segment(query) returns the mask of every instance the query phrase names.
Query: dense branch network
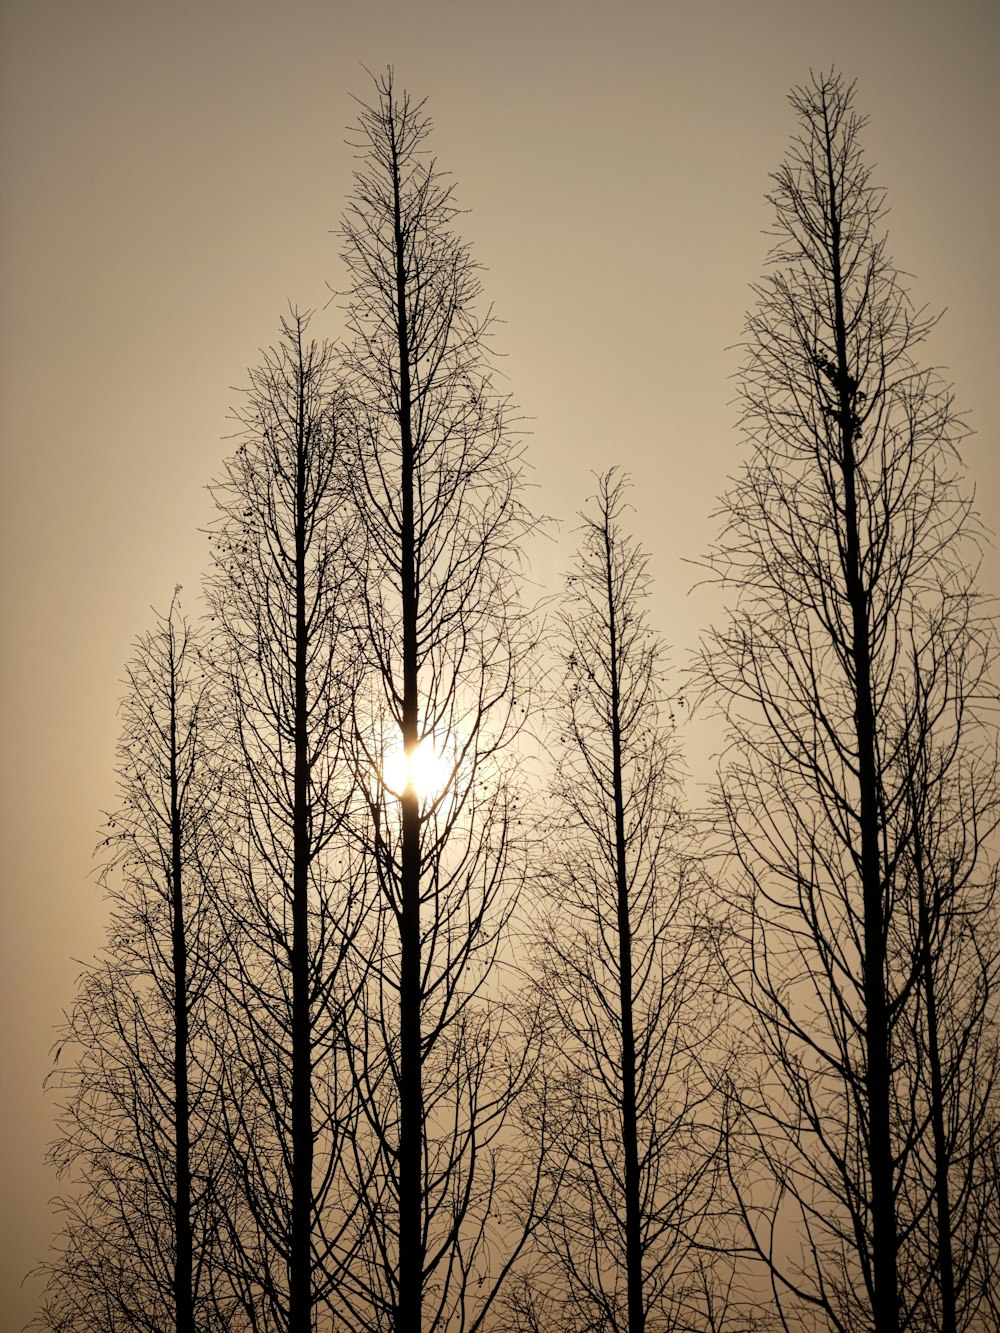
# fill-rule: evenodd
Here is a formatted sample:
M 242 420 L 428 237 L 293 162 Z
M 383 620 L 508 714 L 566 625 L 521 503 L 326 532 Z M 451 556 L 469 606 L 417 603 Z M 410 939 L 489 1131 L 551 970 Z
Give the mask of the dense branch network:
M 881 234 L 885 206 L 862 155 L 852 88 L 834 74 L 792 92 L 799 132 L 773 182 L 774 248 L 747 324 L 739 379 L 745 462 L 721 504 L 722 531 L 706 562 L 732 604 L 702 648 L 699 679 L 728 725 L 711 822 L 714 862 L 681 798 L 678 746 L 661 642 L 649 619 L 647 555 L 627 530 L 627 480 L 616 468 L 599 476 L 550 634 L 522 606 L 523 559 L 535 523 L 525 506 L 522 448 L 491 359 L 492 326 L 451 183 L 428 153 L 431 120 L 387 71 L 357 115 L 354 183 L 339 232 L 346 275 L 340 345 L 312 338 L 309 318 L 292 310 L 249 378 L 235 448 L 216 483 L 204 630 L 193 630 L 175 604 L 137 644 L 122 705 L 121 804 L 105 829 L 102 883 L 112 911 L 105 952 L 85 969 L 57 1051 L 61 1123 L 51 1159 L 67 1180 L 39 1329 L 196 1333 L 488 1333 L 749 1333 L 760 1329 L 969 1333 L 1000 1313 L 1000 1082 L 995 625 L 974 584 L 980 528 L 959 474 L 961 428 L 948 388 L 914 359 L 934 323 L 912 307 Z

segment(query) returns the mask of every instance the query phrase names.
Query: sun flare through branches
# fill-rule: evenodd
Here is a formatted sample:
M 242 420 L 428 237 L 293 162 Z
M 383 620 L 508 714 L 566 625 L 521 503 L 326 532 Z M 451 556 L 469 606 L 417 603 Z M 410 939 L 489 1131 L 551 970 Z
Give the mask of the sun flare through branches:
M 444 752 L 445 746 L 428 736 L 408 755 L 401 744 L 397 744 L 387 751 L 382 764 L 382 784 L 393 795 L 401 797 L 405 791 L 412 787 L 421 803 L 437 801 L 444 795 L 452 779 L 453 764 Z

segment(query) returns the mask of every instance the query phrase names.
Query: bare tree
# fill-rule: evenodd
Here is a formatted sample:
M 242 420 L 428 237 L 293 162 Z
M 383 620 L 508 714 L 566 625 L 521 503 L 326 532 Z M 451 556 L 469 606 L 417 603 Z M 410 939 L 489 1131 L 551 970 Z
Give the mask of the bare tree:
M 883 197 L 863 160 L 852 86 L 832 74 L 791 93 L 800 131 L 773 183 L 775 249 L 748 320 L 740 385 L 748 459 L 722 504 L 723 532 L 709 559 L 712 571 L 737 599 L 727 622 L 704 646 L 703 679 L 729 719 L 717 813 L 744 890 L 733 916 L 732 983 L 751 1021 L 740 1080 L 733 1082 L 728 1162 L 751 1251 L 766 1264 L 785 1325 L 894 1332 L 923 1320 L 926 1292 L 914 1274 L 926 1263 L 928 1196 L 919 1189 L 921 1156 L 928 1151 L 926 1012 L 914 1019 L 932 969 L 940 986 L 949 963 L 926 934 L 945 925 L 913 927 L 931 901 L 918 864 L 937 837 L 921 810 L 921 765 L 946 766 L 933 781 L 967 823 L 958 836 L 971 839 L 950 876 L 948 839 L 937 842 L 936 869 L 960 894 L 982 852 L 985 823 L 977 822 L 958 755 L 947 739 L 985 726 L 977 679 L 957 666 L 968 645 L 984 641 L 984 612 L 973 591 L 975 518 L 956 481 L 958 424 L 947 387 L 912 358 L 933 323 L 914 311 L 886 252 Z M 949 1035 L 952 1090 L 965 1100 L 972 1071 L 957 1034 Z M 912 1052 L 914 1021 L 922 1025 L 924 1050 Z M 931 1175 L 957 1167 L 962 1149 L 951 1154 Z M 974 1029 L 983 1005 L 974 1000 L 966 1010 Z
M 514 586 L 517 548 L 528 522 L 518 497 L 520 460 L 489 370 L 488 320 L 475 313 L 480 291 L 476 265 L 452 229 L 458 211 L 450 189 L 423 147 L 431 125 L 421 106 L 394 88 L 391 72 L 376 82 L 377 102 L 361 109 L 356 146 L 361 161 L 341 231 L 347 274 L 345 372 L 353 396 L 357 447 L 353 476 L 364 547 L 359 566 L 366 593 L 357 652 L 369 671 L 366 700 L 354 716 L 359 789 L 367 794 L 367 820 L 358 832 L 381 889 L 381 912 L 368 923 L 367 950 L 376 961 L 351 1045 L 364 1110 L 354 1148 L 367 1216 L 360 1237 L 368 1260 L 339 1291 L 352 1327 L 416 1330 L 478 1328 L 525 1233 L 522 1225 L 501 1233 L 497 1216 L 507 1174 L 510 1101 L 523 1076 L 527 1052 L 507 1031 L 512 1016 L 500 997 L 497 962 L 522 869 L 516 834 L 517 799 L 505 770 L 505 752 L 516 732 L 526 644 Z
M 340 1223 L 329 1205 L 353 1100 L 345 1056 L 346 959 L 363 910 L 361 879 L 341 832 L 351 793 L 350 771 L 343 761 L 343 723 L 349 715 L 353 675 L 344 630 L 353 602 L 345 549 L 350 540 L 340 411 L 329 348 L 306 337 L 308 319 L 295 313 L 282 323 L 282 340 L 251 374 L 240 445 L 214 489 L 220 512 L 208 593 L 215 623 L 214 665 L 224 683 L 230 722 L 230 824 L 226 832 L 226 878 L 221 903 L 229 944 L 216 1020 L 226 1037 L 224 1117 L 238 1206 L 230 1214 L 228 1263 L 251 1327 L 311 1333 L 331 1294 Z
M 1000 1187 L 1000 1130 L 995 1113 L 993 1119 L 993 1132 L 986 1155 L 985 1174 L 992 1183 L 990 1199 L 983 1216 L 982 1260 L 979 1273 L 985 1323 L 988 1328 L 990 1318 L 995 1326 L 1000 1324 Z
M 1000 771 L 995 740 L 978 715 L 990 692 L 988 670 L 997 646 L 989 625 L 978 620 L 978 600 L 959 584 L 958 595 L 944 600 L 944 612 L 927 623 L 923 651 L 912 661 L 912 697 L 901 747 L 906 786 L 907 843 L 896 875 L 905 907 L 902 948 L 917 957 L 919 973 L 909 1013 L 909 1042 L 900 1043 L 914 1092 L 911 1110 L 919 1130 L 913 1161 L 914 1183 L 903 1181 L 921 1237 L 906 1276 L 930 1325 L 947 1333 L 974 1326 L 988 1304 L 996 1280 L 989 1221 L 997 1200 L 997 1182 L 992 1167 L 1000 1102 L 1000 1058 L 996 1028 L 1000 974 L 1000 881 L 986 847 L 1000 820 Z
M 85 969 L 57 1049 L 54 1079 L 66 1099 L 50 1158 L 72 1187 L 60 1204 L 66 1219 L 59 1255 L 42 1269 L 48 1279 L 46 1304 L 35 1326 L 60 1329 L 161 1330 L 168 1326 L 182 1333 L 225 1325 L 225 1303 L 214 1282 L 218 1157 L 214 1043 L 208 1028 L 207 995 L 215 983 L 218 933 L 208 891 L 213 793 L 206 745 L 211 733 L 208 690 L 195 636 L 183 618 L 176 598 L 154 631 L 138 640 L 130 667 L 117 760 L 122 804 L 109 819 L 102 849 L 110 852 L 101 879 L 113 909 L 104 955 Z
M 648 592 L 647 555 L 624 528 L 627 481 L 614 469 L 600 477 L 591 508 L 583 514 L 580 543 L 558 616 L 557 653 L 564 669 L 555 687 L 555 787 L 538 944 L 538 1003 L 546 1036 L 545 1089 L 554 1140 L 549 1169 L 558 1172 L 557 1198 L 535 1244 L 550 1256 L 547 1326 L 570 1330 L 662 1330 L 691 1327 L 709 1275 L 692 1246 L 712 1200 L 713 1141 L 706 1104 L 713 1084 L 703 1059 L 710 1046 L 714 1007 L 706 980 L 713 956 L 700 913 L 705 893 L 689 825 L 680 805 L 672 706 L 665 693 L 662 644 L 649 625 L 644 603 Z

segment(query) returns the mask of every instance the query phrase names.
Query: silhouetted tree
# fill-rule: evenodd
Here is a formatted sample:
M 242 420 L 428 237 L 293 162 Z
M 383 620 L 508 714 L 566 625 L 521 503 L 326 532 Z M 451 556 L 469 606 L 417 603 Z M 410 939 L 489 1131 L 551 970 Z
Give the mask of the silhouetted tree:
M 213 489 L 222 515 L 214 535 L 215 565 L 207 586 L 215 625 L 213 664 L 222 681 L 229 714 L 229 826 L 226 831 L 225 888 L 219 901 L 229 943 L 216 1017 L 226 1049 L 223 1113 L 238 1206 L 229 1213 L 228 1265 L 251 1327 L 311 1333 L 335 1282 L 340 1219 L 329 1205 L 353 1101 L 345 1054 L 346 959 L 363 910 L 362 880 L 341 832 L 352 789 L 342 743 L 354 677 L 344 631 L 354 601 L 345 551 L 351 537 L 340 410 L 329 347 L 306 338 L 307 318 L 295 313 L 282 323 L 282 340 L 251 373 L 240 445 Z
M 183 618 L 176 599 L 153 632 L 139 639 L 129 670 L 117 762 L 122 805 L 109 820 L 102 848 L 110 852 L 101 877 L 112 911 L 104 955 L 85 969 L 57 1049 L 55 1082 L 66 1097 L 50 1158 L 72 1187 L 60 1204 L 66 1219 L 58 1257 L 41 1268 L 47 1278 L 47 1300 L 36 1326 L 55 1329 L 160 1330 L 176 1327 L 177 1333 L 225 1326 L 225 1294 L 214 1287 L 218 1161 L 216 1064 L 206 999 L 216 980 L 218 931 L 205 881 L 211 870 L 213 791 L 206 747 L 211 730 L 208 689 L 194 634 Z
M 984 1168 L 987 1179 L 992 1183 L 989 1203 L 984 1212 L 984 1222 L 981 1249 L 981 1261 L 978 1274 L 984 1310 L 984 1322 L 988 1328 L 991 1319 L 994 1326 L 1000 1326 L 1000 1187 L 1000 1127 L 994 1112 L 991 1135 Z
M 518 810 L 503 758 L 516 729 L 526 643 L 516 599 L 515 566 L 527 519 L 518 497 L 520 459 L 489 373 L 488 320 L 475 313 L 480 291 L 477 267 L 452 229 L 458 211 L 451 190 L 423 148 L 431 124 L 421 108 L 394 88 L 391 72 L 377 81 L 377 102 L 361 109 L 357 141 L 360 164 L 341 232 L 347 271 L 345 373 L 353 396 L 357 450 L 352 477 L 364 543 L 358 566 L 366 593 L 357 651 L 369 673 L 365 701 L 354 717 L 358 785 L 369 803 L 360 841 L 377 874 L 382 910 L 366 924 L 366 952 L 375 962 L 350 1045 L 363 1108 L 354 1147 L 367 1217 L 358 1237 L 367 1259 L 339 1289 L 352 1328 L 477 1329 L 526 1230 L 508 1216 L 509 1233 L 500 1234 L 497 1217 L 511 1159 L 502 1151 L 511 1099 L 523 1075 L 528 1050 L 507 1035 L 511 1016 L 499 994 L 497 961 L 522 869 L 515 830 Z
M 988 668 L 997 646 L 989 625 L 976 620 L 981 610 L 963 579 L 944 602 L 944 612 L 928 620 L 921 652 L 912 661 L 912 695 L 900 748 L 906 787 L 906 844 L 897 873 L 905 937 L 901 944 L 918 959 L 918 978 L 908 1014 L 909 1038 L 899 1045 L 914 1091 L 911 1111 L 919 1130 L 913 1160 L 914 1185 L 903 1181 L 919 1231 L 906 1281 L 917 1295 L 928 1325 L 948 1333 L 975 1325 L 991 1297 L 996 1259 L 989 1223 L 997 1204 L 998 1183 L 991 1166 L 997 1140 L 996 1114 L 1000 1106 L 1000 1056 L 996 1029 L 1000 959 L 998 872 L 986 849 L 1000 818 L 1000 774 L 995 741 L 977 714 L 989 692 Z
M 729 723 L 717 812 L 744 889 L 733 916 L 732 982 L 751 1019 L 740 1079 L 733 1084 L 728 1161 L 751 1249 L 768 1267 L 783 1320 L 889 1333 L 934 1317 L 926 1280 L 931 1195 L 947 1174 L 970 1184 L 984 1170 L 976 1140 L 985 1096 L 961 1031 L 932 1031 L 931 992 L 954 984 L 948 950 L 960 947 L 962 897 L 980 875 L 992 797 L 972 796 L 960 742 L 982 734 L 981 671 L 960 665 L 982 651 L 985 617 L 972 588 L 974 517 L 955 480 L 959 427 L 948 390 L 912 358 L 933 323 L 914 311 L 885 250 L 883 194 L 872 185 L 859 145 L 864 122 L 852 109 L 853 87 L 834 74 L 791 93 L 800 128 L 772 189 L 775 247 L 747 324 L 740 389 L 749 458 L 721 507 L 725 528 L 709 559 L 712 571 L 737 597 L 728 621 L 706 644 L 702 670 Z M 934 1043 L 947 1059 L 952 1139 L 933 1130 Z M 960 1002 L 969 1037 L 980 1029 L 992 1000 L 969 991 Z M 962 1234 L 944 1209 L 933 1251 L 939 1258 Z M 942 839 L 927 800 L 965 821 Z M 969 1225 L 979 1204 L 964 1200 Z
M 708 1276 L 692 1246 L 713 1196 L 713 1136 L 708 1127 L 709 1070 L 704 1066 L 714 1024 L 711 991 L 705 983 L 713 955 L 701 915 L 704 887 L 688 821 L 680 808 L 673 719 L 665 692 L 661 643 L 649 626 L 644 604 L 648 591 L 647 555 L 624 528 L 626 482 L 615 469 L 600 477 L 559 611 L 556 647 L 564 670 L 556 685 L 555 803 L 545 855 L 543 917 L 537 948 L 538 1003 L 545 1035 L 545 1097 L 554 1140 L 549 1165 L 557 1198 L 535 1242 L 551 1259 L 547 1296 L 534 1302 L 543 1327 L 590 1330 L 691 1328 Z

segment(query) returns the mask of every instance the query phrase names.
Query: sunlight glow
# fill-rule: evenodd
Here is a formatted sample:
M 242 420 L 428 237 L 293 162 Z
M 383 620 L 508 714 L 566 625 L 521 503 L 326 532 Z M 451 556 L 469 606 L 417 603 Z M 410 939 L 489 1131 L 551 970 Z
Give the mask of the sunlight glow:
M 430 738 L 425 738 L 410 757 L 405 754 L 401 745 L 395 747 L 386 754 L 383 766 L 383 781 L 386 787 L 397 796 L 401 796 L 411 783 L 420 801 L 434 800 L 445 790 L 450 777 L 451 767 L 446 757 L 441 754 Z

